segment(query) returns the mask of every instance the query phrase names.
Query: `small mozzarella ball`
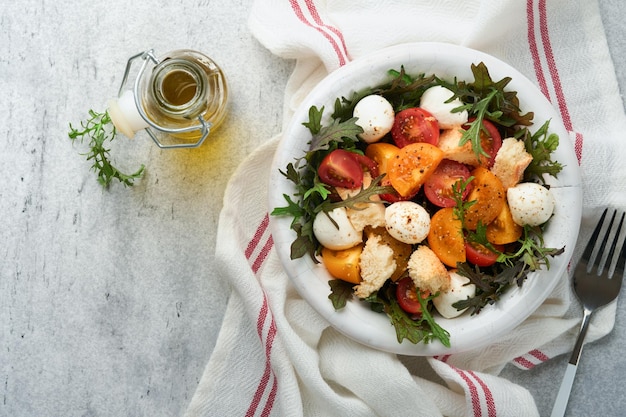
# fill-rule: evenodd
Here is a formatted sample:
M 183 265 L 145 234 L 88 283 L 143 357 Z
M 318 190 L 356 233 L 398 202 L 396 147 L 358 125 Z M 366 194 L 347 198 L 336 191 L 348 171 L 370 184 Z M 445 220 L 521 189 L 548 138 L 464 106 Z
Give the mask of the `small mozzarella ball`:
M 513 220 L 517 224 L 521 226 L 528 225 L 533 226 L 537 226 L 542 224 L 549 220 L 554 210 L 555 204 L 555 198 L 549 189 L 539 184 L 533 183 L 521 183 L 507 190 L 507 199 Z
M 359 118 L 356 122 L 364 131 L 360 135 L 361 139 L 368 143 L 376 142 L 386 135 L 392 128 L 394 121 L 395 114 L 392 105 L 383 97 L 379 95 L 369 95 L 360 100 L 356 105 L 353 112 L 353 116 Z
M 449 273 L 450 279 L 450 287 L 448 291 L 441 293 L 437 297 L 433 298 L 433 303 L 438 312 L 445 318 L 449 319 L 457 317 L 467 309 L 459 310 L 452 306 L 456 302 L 475 296 L 476 286 L 473 284 L 469 284 L 470 280 L 468 278 L 452 271 Z
M 333 210 L 327 213 L 322 212 L 317 215 L 313 223 L 313 232 L 320 244 L 329 249 L 336 250 L 341 250 L 351 248 L 362 242 L 362 232 L 358 232 L 353 226 L 349 219 L 345 208 L 341 207 Z M 329 217 L 333 219 L 336 224 L 334 224 Z
M 420 100 L 420 107 L 430 112 L 436 118 L 441 129 L 450 129 L 467 123 L 468 119 L 468 112 L 464 110 L 460 112 L 452 112 L 452 110 L 465 104 L 460 99 L 456 98 L 450 102 L 445 102 L 455 95 L 452 91 L 442 86 L 433 86 L 424 92 Z
M 392 204 L 386 208 L 385 215 L 386 229 L 391 236 L 404 243 L 411 244 L 421 243 L 428 235 L 430 228 L 430 217 L 427 211 L 420 205 L 411 201 L 401 201 Z

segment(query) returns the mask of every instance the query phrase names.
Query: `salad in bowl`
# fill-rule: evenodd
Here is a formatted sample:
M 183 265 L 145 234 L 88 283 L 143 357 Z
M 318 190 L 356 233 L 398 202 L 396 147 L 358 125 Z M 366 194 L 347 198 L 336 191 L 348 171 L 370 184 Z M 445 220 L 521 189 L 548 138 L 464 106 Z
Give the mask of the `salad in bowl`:
M 338 330 L 356 340 L 373 347 L 402 354 L 427 355 L 450 353 L 481 347 L 496 340 L 524 320 L 543 302 L 564 272 L 577 238 L 581 208 L 580 174 L 568 134 L 550 104 L 527 79 L 511 67 L 489 55 L 454 45 L 422 43 L 389 48 L 355 61 L 329 75 L 305 98 L 282 140 L 273 163 L 270 203 L 272 233 L 279 257 L 299 293 Z

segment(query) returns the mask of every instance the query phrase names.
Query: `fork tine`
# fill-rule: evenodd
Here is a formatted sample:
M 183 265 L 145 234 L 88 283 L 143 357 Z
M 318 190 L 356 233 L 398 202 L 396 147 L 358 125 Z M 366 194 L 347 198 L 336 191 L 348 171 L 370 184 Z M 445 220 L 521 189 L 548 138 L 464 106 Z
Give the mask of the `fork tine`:
M 621 280 L 623 278 L 624 270 L 626 262 L 626 234 L 621 241 L 621 245 L 619 255 L 615 263 L 615 267 L 613 272 L 609 271 L 611 275 L 616 272 L 618 276 L 616 278 Z M 612 248 L 611 249 L 610 259 L 613 259 L 615 250 L 620 236 L 621 229 L 625 219 L 626 212 L 622 213 L 622 214 L 618 231 L 616 233 Z
M 587 267 L 588 274 L 593 266 L 593 263 L 590 262 L 594 253 L 599 260 L 598 254 L 603 253 L 598 250 L 593 249 L 598 249 L 597 246 L 598 238 L 603 226 L 606 215 L 608 211 L 608 208 L 605 208 L 585 248 L 582 258 L 589 263 Z

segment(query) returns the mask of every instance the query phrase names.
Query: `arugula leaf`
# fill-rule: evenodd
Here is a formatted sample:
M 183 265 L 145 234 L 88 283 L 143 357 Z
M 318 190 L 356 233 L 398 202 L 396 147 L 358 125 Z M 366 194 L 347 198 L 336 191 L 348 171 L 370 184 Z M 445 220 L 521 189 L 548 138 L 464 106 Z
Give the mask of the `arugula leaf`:
M 353 288 L 354 284 L 339 279 L 336 279 L 328 281 L 331 291 L 328 297 L 332 302 L 333 306 L 335 310 L 339 310 L 345 307 L 348 300 L 353 299 Z
M 527 153 L 532 155 L 533 159 L 525 171 L 524 175 L 524 179 L 528 181 L 536 179 L 545 184 L 544 174 L 550 175 L 556 178 L 563 168 L 562 164 L 556 161 L 551 161 L 551 154 L 558 148 L 559 142 L 559 136 L 548 131 L 550 121 L 548 119 L 532 136 L 526 128 L 523 139 Z
M 353 117 L 345 121 L 333 120 L 332 124 L 322 127 L 313 137 L 311 141 L 311 147 L 310 152 L 315 152 L 319 150 L 327 150 L 331 148 L 331 143 L 337 143 L 348 142 L 348 147 L 353 147 L 359 140 L 358 135 L 363 132 L 362 127 L 356 124 L 357 118 Z
M 309 110 L 309 121 L 301 124 L 308 128 L 310 132 L 314 135 L 318 133 L 322 129 L 321 121 L 324 109 L 324 107 L 318 110 L 316 106 L 312 106 Z

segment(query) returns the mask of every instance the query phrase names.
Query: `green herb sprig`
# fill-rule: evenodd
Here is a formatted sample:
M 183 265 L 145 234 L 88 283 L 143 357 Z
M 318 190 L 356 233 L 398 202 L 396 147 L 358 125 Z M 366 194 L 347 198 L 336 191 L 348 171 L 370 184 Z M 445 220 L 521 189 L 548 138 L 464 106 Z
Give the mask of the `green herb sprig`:
M 78 139 L 82 145 L 87 138 L 89 150 L 85 155 L 88 161 L 92 161 L 92 170 L 96 172 L 98 181 L 103 187 L 108 187 L 115 178 L 125 186 L 133 186 L 135 180 L 141 177 L 145 169 L 143 164 L 136 172 L 129 174 L 123 173 L 112 164 L 110 158 L 110 148 L 106 148 L 106 142 L 112 141 L 116 136 L 116 130 L 107 111 L 100 113 L 90 109 L 88 119 L 81 122 L 81 129 L 74 128 L 70 123 L 70 130 L 68 134 L 73 143 Z

